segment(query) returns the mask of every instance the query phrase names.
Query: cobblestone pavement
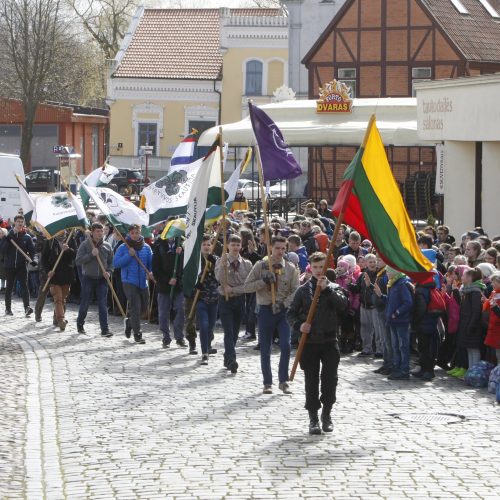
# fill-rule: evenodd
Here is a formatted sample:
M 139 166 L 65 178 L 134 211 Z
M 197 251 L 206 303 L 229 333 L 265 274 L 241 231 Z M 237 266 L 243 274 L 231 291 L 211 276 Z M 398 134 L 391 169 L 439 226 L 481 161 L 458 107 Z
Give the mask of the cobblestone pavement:
M 120 319 L 111 318 L 113 338 L 100 338 L 95 310 L 90 312 L 86 326 L 88 335 L 77 335 L 75 324 L 76 306 L 68 306 L 69 327 L 62 333 L 52 327 L 50 302 L 41 324 L 22 317 L 20 303 L 14 304 L 15 316 L 0 318 L 2 397 L 4 401 L 0 408 L 0 447 L 3 466 L 0 471 L 0 498 L 58 499 L 207 498 L 247 499 L 252 498 L 333 498 L 337 499 L 406 498 L 497 498 L 500 486 L 500 407 L 486 390 L 473 390 L 439 372 L 433 383 L 392 382 L 371 372 L 380 362 L 348 356 L 341 360 L 338 402 L 335 408 L 335 431 L 332 435 L 308 436 L 302 373 L 298 373 L 291 397 L 280 394 L 262 395 L 259 355 L 247 342 L 237 347 L 240 365 L 238 374 L 232 375 L 222 368 L 222 337 L 217 333 L 215 346 L 220 350 L 205 367 L 184 348 L 161 349 L 161 338 L 155 325 L 144 325 L 145 346 L 135 345 L 123 336 Z M 436 413 L 459 414 L 466 418 L 455 423 L 417 423 L 410 420 Z M 277 373 L 278 350 L 274 351 L 273 365 Z

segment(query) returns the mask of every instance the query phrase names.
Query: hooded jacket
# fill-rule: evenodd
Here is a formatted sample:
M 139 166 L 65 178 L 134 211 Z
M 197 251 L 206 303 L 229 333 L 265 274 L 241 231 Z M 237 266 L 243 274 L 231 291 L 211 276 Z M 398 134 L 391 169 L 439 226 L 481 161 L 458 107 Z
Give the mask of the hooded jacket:
M 128 283 L 142 289 L 148 288 L 148 278 L 144 270 L 135 257 L 129 255 L 129 248 L 124 244 L 118 247 L 113 263 L 115 267 L 121 269 L 121 278 L 123 283 Z M 152 268 L 152 252 L 150 246 L 142 240 L 142 244 L 135 247 L 136 255 L 150 272 Z M 132 242 L 127 236 L 127 243 Z

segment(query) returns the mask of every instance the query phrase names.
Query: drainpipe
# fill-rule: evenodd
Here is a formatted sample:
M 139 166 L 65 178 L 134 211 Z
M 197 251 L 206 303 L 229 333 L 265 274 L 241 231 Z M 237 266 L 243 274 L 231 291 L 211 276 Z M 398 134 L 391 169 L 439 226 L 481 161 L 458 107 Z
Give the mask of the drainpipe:
M 218 112 L 218 124 L 216 125 L 220 126 L 221 124 L 221 91 L 217 90 L 216 87 L 216 82 L 219 80 L 214 80 L 213 83 L 213 91 L 217 93 L 219 97 Z

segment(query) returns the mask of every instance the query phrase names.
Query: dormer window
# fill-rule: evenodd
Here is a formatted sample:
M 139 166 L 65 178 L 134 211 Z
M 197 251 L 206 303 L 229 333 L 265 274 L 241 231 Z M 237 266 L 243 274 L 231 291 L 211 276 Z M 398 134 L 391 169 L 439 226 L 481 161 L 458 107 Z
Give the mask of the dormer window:
M 497 19 L 500 18 L 500 15 L 494 7 L 490 4 L 489 0 L 479 0 L 480 2 L 483 6 L 488 12 L 492 17 Z
M 461 0 L 450 0 L 453 5 L 457 10 L 460 14 L 469 14 L 468 10 L 466 8 L 463 4 Z

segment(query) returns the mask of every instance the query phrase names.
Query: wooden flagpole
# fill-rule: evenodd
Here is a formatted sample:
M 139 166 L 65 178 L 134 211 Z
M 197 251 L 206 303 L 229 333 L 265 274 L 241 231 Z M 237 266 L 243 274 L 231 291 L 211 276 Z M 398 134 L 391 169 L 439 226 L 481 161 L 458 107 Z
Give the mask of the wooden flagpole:
M 226 216 L 225 196 L 224 187 L 224 152 L 222 131 L 222 127 L 219 127 L 219 137 L 220 159 L 220 168 L 221 190 L 221 204 L 223 232 L 223 250 L 222 255 L 227 258 L 227 239 Z M 228 301 L 228 294 L 226 290 L 226 286 L 228 282 L 228 269 L 226 264 L 223 269 L 224 277 L 224 282 L 223 284 L 225 300 Z
M 32 264 L 34 262 L 29 255 L 24 252 L 20 247 L 13 239 L 9 239 L 8 242 L 9 240 L 23 256 L 28 262 L 28 263 Z
M 262 164 L 260 154 L 259 146 L 256 144 L 256 154 L 261 194 L 263 214 L 264 218 L 265 232 L 265 238 L 267 250 L 269 271 L 274 272 L 272 267 L 271 256 L 271 238 L 269 229 L 269 225 L 267 213 L 267 201 L 264 186 Z M 271 296 L 273 306 L 276 302 L 276 291 L 275 284 L 273 281 L 271 284 Z
M 175 239 L 175 251 L 174 266 L 172 279 L 176 279 L 176 276 L 179 258 L 179 253 L 177 253 L 177 248 L 178 248 L 177 244 L 178 242 L 176 237 Z M 175 284 L 173 287 L 171 284 L 170 295 L 170 299 L 172 299 L 174 295 L 174 290 Z
M 51 271 L 53 274 L 57 268 L 64 253 L 64 249 L 63 247 Z M 74 233 L 74 228 L 72 228 L 65 242 L 63 243 L 67 246 Z M 42 287 L 42 292 L 46 291 L 49 285 L 51 278 L 52 277 L 48 276 L 45 284 L 43 288 Z

